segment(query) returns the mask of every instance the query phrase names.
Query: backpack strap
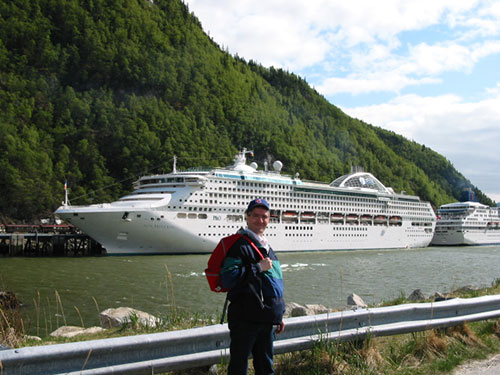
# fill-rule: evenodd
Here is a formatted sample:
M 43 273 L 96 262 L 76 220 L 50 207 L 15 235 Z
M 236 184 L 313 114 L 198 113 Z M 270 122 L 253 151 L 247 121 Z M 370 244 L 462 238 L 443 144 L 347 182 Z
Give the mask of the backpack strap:
M 228 294 L 226 294 L 226 297 L 224 302 L 223 309 L 221 317 L 220 324 L 223 324 L 224 322 L 225 317 L 227 309 L 229 299 L 228 298 Z
M 261 252 L 255 244 L 248 236 L 244 235 L 242 235 L 250 244 L 254 250 L 258 253 L 261 258 L 261 259 L 265 259 Z
M 261 309 L 265 308 L 264 307 L 263 301 L 263 297 L 258 293 L 253 285 L 249 282 L 248 285 L 251 290 L 256 297 L 259 302 Z M 265 259 L 261 252 L 252 240 L 247 236 L 243 235 L 243 236 L 250 244 L 254 250 L 258 253 L 261 258 L 261 259 Z M 261 278 L 257 278 L 260 284 L 262 284 Z

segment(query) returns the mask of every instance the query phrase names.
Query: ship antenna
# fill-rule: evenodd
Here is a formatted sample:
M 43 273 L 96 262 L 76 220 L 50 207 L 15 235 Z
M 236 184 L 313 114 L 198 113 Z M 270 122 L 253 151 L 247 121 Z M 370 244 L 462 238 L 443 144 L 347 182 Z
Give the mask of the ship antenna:
M 176 164 L 177 158 L 174 154 L 173 161 L 173 172 L 171 173 L 177 173 L 176 170 Z
M 67 183 L 67 179 L 64 184 L 65 198 L 64 202 L 62 202 L 62 203 L 64 207 L 68 207 L 70 203 L 69 204 L 68 194 Z

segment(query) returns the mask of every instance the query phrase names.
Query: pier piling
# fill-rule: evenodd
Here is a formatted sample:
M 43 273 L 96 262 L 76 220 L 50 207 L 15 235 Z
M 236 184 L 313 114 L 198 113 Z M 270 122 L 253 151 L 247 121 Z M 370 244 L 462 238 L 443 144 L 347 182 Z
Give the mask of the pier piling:
M 92 256 L 105 254 L 102 246 L 85 234 L 77 233 L 36 233 L 0 233 L 0 256 L 23 256 L 27 257 L 48 256 L 55 256 L 59 257 L 68 256 Z

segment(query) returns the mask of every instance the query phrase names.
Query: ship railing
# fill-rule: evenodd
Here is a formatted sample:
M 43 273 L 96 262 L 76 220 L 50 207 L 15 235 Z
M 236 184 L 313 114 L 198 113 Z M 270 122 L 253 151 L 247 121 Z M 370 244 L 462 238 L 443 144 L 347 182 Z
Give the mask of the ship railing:
M 52 345 L 0 350 L 0 360 L 3 375 L 35 374 L 79 374 L 84 375 L 111 374 L 148 374 L 187 369 L 225 362 L 229 355 L 229 332 L 226 324 L 168 332 Z M 454 326 L 468 322 L 500 318 L 500 294 L 467 299 L 457 299 L 428 303 L 418 303 L 376 308 L 361 308 L 318 315 L 285 319 L 286 327 L 285 332 L 277 337 L 275 344 L 275 353 L 279 354 L 289 352 L 310 349 L 319 341 L 338 341 L 361 340 L 370 337 L 395 335 Z

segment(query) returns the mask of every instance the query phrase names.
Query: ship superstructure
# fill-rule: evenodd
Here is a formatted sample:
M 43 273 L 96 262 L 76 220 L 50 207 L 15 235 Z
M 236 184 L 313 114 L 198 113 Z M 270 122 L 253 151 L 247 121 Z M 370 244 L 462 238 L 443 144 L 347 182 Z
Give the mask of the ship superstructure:
M 438 218 L 434 237 L 431 244 L 434 245 L 485 245 L 500 244 L 500 208 L 496 207 L 490 207 L 477 202 L 472 202 L 459 202 L 442 205 L 438 210 Z
M 235 158 L 233 165 L 227 168 L 193 169 L 178 172 L 174 164 L 172 173 L 144 176 L 135 182 L 133 192 L 112 203 L 86 206 L 73 206 L 65 204 L 57 209 L 56 214 L 67 222 L 72 223 L 100 243 L 109 254 L 209 253 L 222 237 L 232 234 L 245 225 L 244 211 L 251 200 L 257 197 L 265 198 L 271 205 L 271 221 L 266 231 L 266 236 L 276 251 L 304 251 L 405 248 L 428 246 L 433 236 L 436 218 L 430 204 L 410 195 L 398 194 L 386 187 L 370 173 L 356 172 L 337 178 L 331 184 L 301 180 L 298 176 L 292 177 L 281 173 L 282 164 L 278 161 L 274 162 L 272 170 L 259 170 L 255 162 L 247 166 L 246 159 L 247 150 L 243 149 Z

